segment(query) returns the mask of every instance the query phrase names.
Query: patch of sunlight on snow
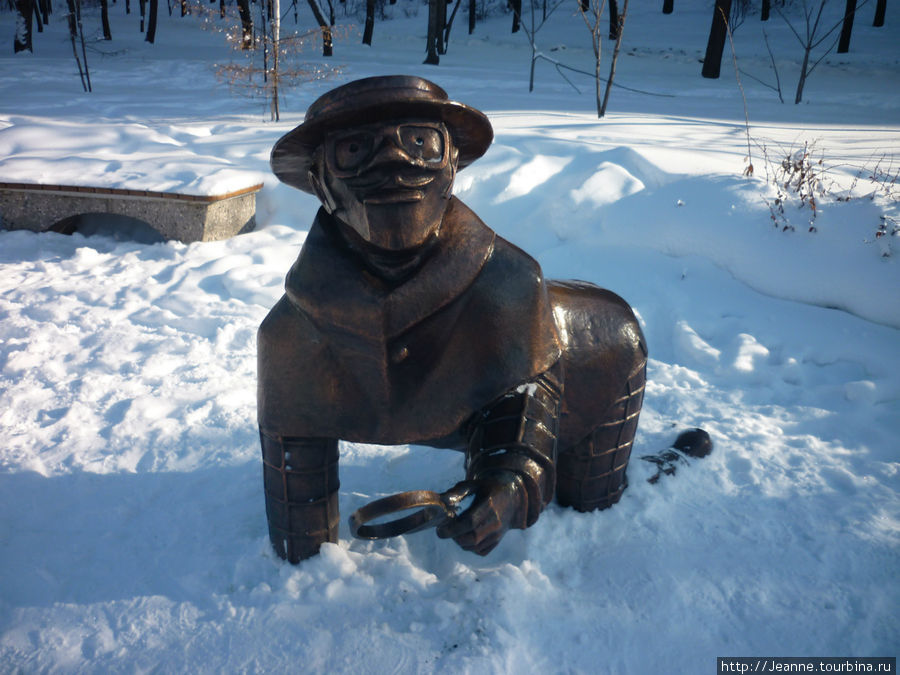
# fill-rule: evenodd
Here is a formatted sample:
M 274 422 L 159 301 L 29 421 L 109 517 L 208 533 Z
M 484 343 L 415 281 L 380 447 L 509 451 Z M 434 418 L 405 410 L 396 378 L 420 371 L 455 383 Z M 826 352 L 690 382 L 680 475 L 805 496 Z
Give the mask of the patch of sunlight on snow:
M 498 195 L 494 203 L 501 203 L 528 194 L 536 187 L 542 184 L 561 171 L 572 161 L 572 157 L 558 157 L 538 155 L 534 159 L 515 170 L 510 177 L 509 183 L 502 193 Z
M 635 177 L 620 165 L 607 162 L 603 162 L 598 166 L 597 171 L 586 180 L 579 188 L 573 190 L 569 193 L 577 206 L 585 202 L 592 206 L 597 207 L 614 202 L 621 198 L 643 190 L 645 186 L 643 182 Z

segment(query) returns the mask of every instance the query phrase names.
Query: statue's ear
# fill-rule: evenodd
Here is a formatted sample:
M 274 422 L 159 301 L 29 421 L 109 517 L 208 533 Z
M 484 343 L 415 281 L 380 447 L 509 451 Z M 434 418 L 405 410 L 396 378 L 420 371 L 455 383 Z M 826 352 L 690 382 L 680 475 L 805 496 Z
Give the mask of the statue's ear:
M 443 195 L 445 199 L 449 199 L 452 195 L 452 189 L 458 169 L 458 164 L 459 150 L 455 145 L 451 147 L 450 159 L 449 157 L 451 172 L 451 178 Z
M 319 171 L 323 168 L 320 161 L 316 161 L 309 169 L 307 175 L 307 179 L 315 194 L 329 214 L 333 214 L 336 208 L 336 204 L 333 197 L 325 184 L 324 180 L 319 176 Z

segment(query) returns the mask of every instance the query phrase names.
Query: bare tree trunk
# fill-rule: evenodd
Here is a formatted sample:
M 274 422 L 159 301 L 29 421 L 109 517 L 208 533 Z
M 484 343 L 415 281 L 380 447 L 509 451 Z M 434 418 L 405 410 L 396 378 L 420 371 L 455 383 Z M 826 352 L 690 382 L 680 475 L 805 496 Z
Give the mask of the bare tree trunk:
M 32 35 L 33 16 L 35 11 L 34 4 L 34 0 L 16 0 L 15 4 L 17 17 L 16 18 L 16 27 L 14 39 L 14 53 L 25 51 L 33 52 Z
M 92 88 L 87 57 L 85 39 L 81 11 L 81 0 L 74 0 L 76 11 L 76 15 L 77 28 L 80 40 L 81 53 L 84 64 L 84 73 L 87 86 L 87 92 L 90 93 Z
M 600 68 L 603 42 L 602 15 L 606 0 L 581 0 L 579 7 L 581 16 L 591 35 L 591 44 L 594 55 L 594 71 L 596 104 L 598 117 L 602 116 L 601 111 L 602 105 L 601 84 L 602 80 Z M 583 8 L 587 2 L 588 8 Z M 532 66 L 534 61 L 533 57 Z
M 468 33 L 471 34 L 474 32 L 476 23 L 477 0 L 469 0 L 468 9 Z
M 511 8 L 513 13 L 512 26 L 511 32 L 514 33 L 518 32 L 520 28 L 520 21 L 522 9 L 522 0 L 509 0 L 509 5 Z
M 766 21 L 770 18 L 771 4 L 771 0 L 762 0 L 761 11 L 761 21 Z
M 51 9 L 50 4 L 50 0 L 39 0 L 38 5 L 40 12 L 43 25 L 49 25 L 49 16 Z
M 842 22 L 837 23 L 820 37 L 819 28 L 822 15 L 828 0 L 821 0 L 814 20 L 812 8 L 805 12 L 805 39 L 801 37 L 791 24 L 788 24 L 803 47 L 804 55 L 795 98 L 795 105 L 801 102 L 806 80 L 811 72 L 830 50 L 826 50 L 816 62 L 810 65 L 811 51 L 821 44 Z
M 428 23 L 426 41 L 426 55 L 425 64 L 435 65 L 439 65 L 438 44 L 441 32 L 438 27 L 439 13 L 437 5 L 445 0 L 429 0 L 428 5 Z
M 101 14 L 101 21 L 103 36 L 104 40 L 111 40 L 111 32 L 109 20 L 108 5 L 108 0 L 100 0 Z M 143 24 L 143 15 L 141 22 Z M 143 31 L 143 25 L 142 26 Z
M 873 25 L 875 27 L 883 27 L 884 25 L 886 9 L 886 4 L 887 0 L 877 0 L 876 9 Z
M 319 7 L 316 0 L 308 0 L 309 5 L 322 32 L 323 44 L 323 56 L 333 56 L 333 39 L 330 25 L 326 20 Z
M 598 115 L 601 119 L 605 114 L 609 98 L 615 75 L 617 61 L 622 41 L 629 0 L 624 0 L 622 12 L 621 16 L 617 17 L 617 36 L 611 63 L 610 70 L 603 99 Z M 616 0 L 610 0 L 611 10 Z
M 91 86 L 85 48 L 84 46 L 83 29 L 80 13 L 80 0 L 67 0 L 68 10 L 68 19 L 70 39 L 75 60 L 78 67 L 79 73 L 84 91 L 91 92 Z M 76 42 L 80 36 L 82 47 L 82 53 L 84 57 L 84 64 L 79 57 Z
M 75 6 L 73 0 L 66 0 L 67 4 L 68 12 L 66 16 L 71 40 L 74 50 L 75 41 L 77 38 L 77 23 L 75 17 Z M 77 50 L 75 56 L 77 61 Z
M 157 24 L 158 6 L 158 0 L 149 0 L 149 15 L 145 40 L 150 43 L 154 43 Z
M 370 45 L 372 44 L 372 40 L 374 25 L 375 0 L 366 0 L 366 15 L 363 36 L 362 40 L 363 44 Z
M 443 38 L 447 23 L 447 0 L 438 0 L 437 5 L 437 49 L 439 54 L 442 55 L 446 53 L 446 45 Z
M 856 0 L 846 0 L 846 5 L 842 28 L 837 49 L 837 53 L 845 53 L 849 52 L 849 48 L 854 18 L 856 10 Z
M 808 74 L 809 60 L 811 48 L 808 42 L 804 52 L 803 64 L 802 63 L 800 76 L 798 80 L 798 85 L 795 96 L 795 105 L 801 102 L 806 79 Z
M 449 46 L 449 39 L 453 24 L 456 16 L 461 4 L 461 0 L 456 0 L 452 13 L 445 23 L 441 39 L 444 52 L 445 53 Z M 449 1 L 446 5 L 449 6 Z
M 260 15 L 258 28 L 262 39 L 262 50 L 263 66 L 262 71 L 264 88 L 268 86 L 269 78 L 269 51 L 271 43 L 268 32 L 268 15 L 267 10 L 270 10 L 270 0 L 261 0 L 259 3 Z
M 727 24 L 730 14 L 731 0 L 715 0 L 715 5 L 708 43 L 701 74 L 704 78 L 717 79 L 720 74 L 721 60 L 727 33 Z
M 144 33 L 145 29 L 146 9 L 146 0 L 139 0 L 140 24 L 140 32 Z
M 242 28 L 241 50 L 246 50 L 251 49 L 253 45 L 253 27 L 252 16 L 249 5 L 249 0 L 237 0 Z
M 272 60 L 273 64 L 272 68 L 271 87 L 271 119 L 276 122 L 280 120 L 279 97 L 279 89 L 280 67 L 279 61 L 280 43 L 280 0 L 271 0 L 272 19 L 271 23 L 272 39 L 271 37 L 273 55 Z
M 663 5 L 662 13 L 669 14 L 673 13 L 674 9 L 674 4 L 673 0 L 664 0 Z
M 36 26 L 39 33 L 43 32 L 44 23 L 41 16 L 39 2 L 36 0 L 34 0 L 32 4 L 33 6 L 33 11 L 34 21 Z
M 620 23 L 617 0 L 608 0 L 609 8 L 609 39 L 614 40 L 618 39 L 619 33 Z

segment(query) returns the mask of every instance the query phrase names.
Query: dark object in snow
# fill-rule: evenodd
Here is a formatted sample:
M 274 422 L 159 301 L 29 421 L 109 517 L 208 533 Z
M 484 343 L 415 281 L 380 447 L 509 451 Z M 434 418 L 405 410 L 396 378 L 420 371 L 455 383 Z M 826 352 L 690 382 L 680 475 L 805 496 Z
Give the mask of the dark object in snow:
M 657 483 L 662 475 L 674 475 L 679 464 L 690 465 L 685 455 L 696 458 L 706 457 L 712 451 L 713 443 L 708 433 L 702 429 L 697 428 L 680 433 L 672 447 L 654 455 L 647 455 L 641 456 L 642 460 L 650 462 L 657 466 L 657 472 L 647 480 L 652 484 Z
M 672 447 L 691 457 L 700 458 L 705 457 L 710 454 L 713 448 L 713 443 L 708 433 L 704 430 L 699 428 L 685 431 L 678 436 Z
M 316 195 L 322 203 L 299 256 L 286 278 L 286 292 L 259 327 L 258 406 L 269 533 L 276 553 L 294 563 L 315 554 L 323 542 L 338 540 L 338 439 L 384 444 L 416 443 L 465 451 L 466 480 L 448 492 L 471 485 L 472 506 L 439 524 L 438 534 L 482 555 L 493 549 L 508 529 L 530 527 L 554 495 L 559 503 L 585 511 L 608 507 L 620 498 L 643 397 L 647 352 L 640 326 L 627 303 L 611 292 L 582 281 L 545 281 L 536 260 L 494 233 L 450 191 L 457 171 L 483 155 L 492 140 L 492 127 L 482 112 L 450 100 L 439 86 L 418 77 L 394 76 L 357 80 L 326 93 L 309 108 L 305 122 L 278 141 L 272 151 L 272 170 L 283 182 Z
M 647 455 L 641 456 L 642 460 L 650 462 L 657 466 L 657 472 L 647 480 L 652 484 L 657 483 L 662 475 L 674 475 L 679 464 L 689 465 L 687 459 L 679 452 L 671 448 L 654 455 Z

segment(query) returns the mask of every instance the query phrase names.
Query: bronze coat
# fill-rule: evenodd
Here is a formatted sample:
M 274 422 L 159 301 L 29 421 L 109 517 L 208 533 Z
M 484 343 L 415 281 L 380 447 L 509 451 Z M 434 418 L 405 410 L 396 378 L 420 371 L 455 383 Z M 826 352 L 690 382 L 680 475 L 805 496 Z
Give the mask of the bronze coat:
M 387 444 L 426 442 L 442 446 L 462 445 L 461 429 L 472 414 L 521 383 L 530 381 L 556 363 L 561 352 L 545 281 L 535 260 L 485 226 L 459 199 L 452 198 L 441 228 L 439 245 L 413 277 L 391 289 L 369 273 L 335 231 L 329 214 L 320 210 L 295 264 L 287 275 L 285 294 L 261 324 L 258 339 L 258 420 L 263 431 L 283 436 L 318 437 Z

